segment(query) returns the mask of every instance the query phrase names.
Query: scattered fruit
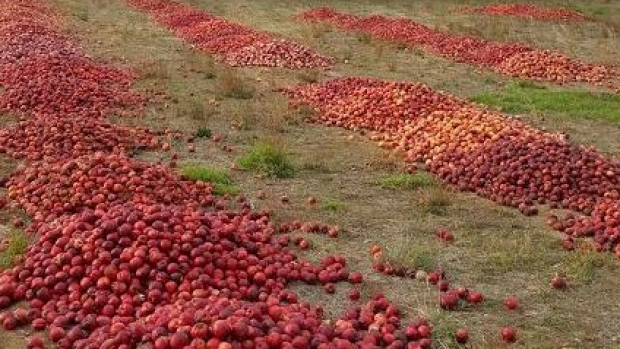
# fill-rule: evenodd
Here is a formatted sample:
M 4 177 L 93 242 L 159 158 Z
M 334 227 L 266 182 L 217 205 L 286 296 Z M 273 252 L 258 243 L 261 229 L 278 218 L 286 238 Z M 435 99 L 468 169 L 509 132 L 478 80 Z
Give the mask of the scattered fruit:
M 437 238 L 439 238 L 439 239 L 449 243 L 454 241 L 454 234 L 450 231 L 444 228 L 439 228 L 436 233 Z
M 465 344 L 468 342 L 469 338 L 469 332 L 465 329 L 457 329 L 456 333 L 455 334 L 455 338 L 458 344 Z
M 551 284 L 553 288 L 562 290 L 566 288 L 567 286 L 567 282 L 566 278 L 557 274 L 551 279 Z
M 483 294 L 479 292 L 475 291 L 470 291 L 467 297 L 468 302 L 475 304 L 479 304 L 479 303 L 483 302 L 484 298 Z
M 309 197 L 307 200 L 308 204 L 312 206 L 316 205 L 318 203 L 318 199 L 315 197 Z
M 511 327 L 504 327 L 500 329 L 500 333 L 502 340 L 507 343 L 512 343 L 516 341 L 517 337 L 517 330 Z
M 453 311 L 458 309 L 460 297 L 454 292 L 443 292 L 440 296 L 440 307 L 445 310 Z
M 504 304 L 508 310 L 514 310 L 519 307 L 518 299 L 514 296 L 508 296 L 504 301 Z

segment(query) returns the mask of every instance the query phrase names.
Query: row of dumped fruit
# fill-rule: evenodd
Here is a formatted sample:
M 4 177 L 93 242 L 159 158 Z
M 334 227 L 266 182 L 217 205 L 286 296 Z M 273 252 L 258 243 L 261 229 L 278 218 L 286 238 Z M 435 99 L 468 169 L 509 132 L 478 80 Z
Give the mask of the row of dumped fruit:
M 3 1 L 0 17 L 0 85 L 2 89 L 0 96 L 0 111 L 14 114 L 20 121 L 0 131 L 0 152 L 8 154 L 11 158 L 34 160 L 71 158 L 95 151 L 121 151 L 134 148 L 154 148 L 159 146 L 159 135 L 149 130 L 127 128 L 110 123 L 102 117 L 109 114 L 126 115 L 137 115 L 142 112 L 146 102 L 144 97 L 130 90 L 130 85 L 135 77 L 133 73 L 96 62 L 81 51 L 72 41 L 56 30 L 59 20 L 44 6 L 37 2 L 17 1 Z
M 389 82 L 353 77 L 336 79 L 323 83 L 310 84 L 283 90 L 295 104 L 308 104 L 318 112 L 312 122 L 358 130 L 373 130 L 371 138 L 381 146 L 403 154 L 409 162 L 425 163 L 429 169 L 447 183 L 465 191 L 470 191 L 504 205 L 515 207 L 528 216 L 539 213 L 537 206 L 547 204 L 554 208 L 569 209 L 587 216 L 548 217 L 550 225 L 566 234 L 563 244 L 566 249 L 576 248 L 574 238 L 592 236 L 597 250 L 614 252 L 620 257 L 620 163 L 606 159 L 594 149 L 573 145 L 562 135 L 543 132 L 514 119 L 443 93 L 437 92 L 422 84 Z
M 295 42 L 275 37 L 271 34 L 254 30 L 212 15 L 208 13 L 173 1 L 163 0 L 129 0 L 130 4 L 137 8 L 150 14 L 160 24 L 170 29 L 178 36 L 189 42 L 199 49 L 218 55 L 222 61 L 231 66 L 251 66 L 282 67 L 295 69 L 319 67 L 328 68 L 333 64 L 333 60 Z
M 589 20 L 586 16 L 577 11 L 564 8 L 548 7 L 543 7 L 533 4 L 486 4 L 488 5 L 476 6 L 465 6 L 463 9 L 467 12 L 473 12 L 491 15 L 508 16 L 523 17 L 541 20 L 564 21 L 582 22 Z
M 297 16 L 300 20 L 311 22 L 323 22 L 343 29 L 366 33 L 378 39 L 401 43 L 412 46 L 420 46 L 428 51 L 456 61 L 489 68 L 501 74 L 511 76 L 558 83 L 585 82 L 599 85 L 606 84 L 612 84 L 617 75 L 613 69 L 605 66 L 592 64 L 573 59 L 557 52 L 536 49 L 523 44 L 515 43 L 494 42 L 472 36 L 452 34 L 436 30 L 424 25 L 405 18 L 397 18 L 393 19 L 378 15 L 371 16 L 366 18 L 348 14 L 340 13 L 330 8 L 324 7 L 310 10 Z
M 0 0 L 0 55 L 6 59 L 0 61 L 3 109 L 20 115 L 20 122 L 0 132 L 0 148 L 11 158 L 24 161 L 2 184 L 7 187 L 9 207 L 22 208 L 33 220 L 25 229 L 36 239 L 12 269 L 0 271 L 0 308 L 15 307 L 0 314 L 0 323 L 6 331 L 31 324 L 33 331 L 44 331 L 58 349 L 148 348 L 163 349 L 298 348 L 429 348 L 431 343 L 431 325 L 421 317 L 407 325 L 401 323 L 401 312 L 381 294 L 349 310 L 333 322 L 325 321 L 322 308 L 303 302 L 285 286 L 294 281 L 323 284 L 325 291 L 334 293 L 334 283 L 348 280 L 352 285 L 362 282 L 362 274 L 348 271 L 345 259 L 339 256 L 327 256 L 317 265 L 299 259 L 288 246 L 290 242 L 265 212 L 253 211 L 244 196 L 237 197 L 237 210 L 227 210 L 229 198 L 214 197 L 209 183 L 183 180 L 171 167 L 144 163 L 128 156 L 128 149 L 160 147 L 160 135 L 148 130 L 121 127 L 107 122 L 106 116 L 114 114 L 139 115 L 139 110 L 128 111 L 131 105 L 143 106 L 144 97 L 131 91 L 132 74 L 97 62 L 85 56 L 74 41 L 58 32 L 59 18 L 43 3 L 31 0 Z M 27 338 L 28 349 L 42 349 L 46 345 L 43 337 L 35 333 Z

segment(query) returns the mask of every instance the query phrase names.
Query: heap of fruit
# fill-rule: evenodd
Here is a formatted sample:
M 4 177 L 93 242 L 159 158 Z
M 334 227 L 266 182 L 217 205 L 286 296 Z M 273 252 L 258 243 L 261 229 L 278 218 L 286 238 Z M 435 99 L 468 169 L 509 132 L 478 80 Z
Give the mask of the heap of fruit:
M 615 71 L 609 67 L 583 62 L 552 51 L 540 50 L 518 43 L 491 42 L 483 39 L 465 35 L 457 35 L 436 30 L 408 19 L 400 18 L 393 19 L 376 15 L 364 18 L 348 14 L 342 14 L 330 8 L 323 7 L 311 10 L 301 14 L 299 18 L 304 21 L 315 22 L 325 22 L 343 29 L 366 33 L 378 39 L 402 43 L 412 46 L 420 46 L 428 51 L 459 62 L 463 62 L 492 69 L 499 73 L 511 76 L 560 83 L 583 82 L 600 85 L 605 83 L 614 88 L 611 84 L 616 75 Z
M 564 21 L 572 21 L 579 22 L 586 21 L 588 18 L 581 13 L 573 10 L 562 8 L 542 7 L 532 4 L 487 4 L 487 5 L 476 7 L 469 7 L 465 8 L 465 11 L 492 15 L 509 16 L 532 18 L 541 20 Z
M 141 111 L 144 105 L 144 97 L 129 90 L 134 77 L 133 73 L 96 62 L 85 55 L 67 38 L 59 33 L 55 28 L 59 21 L 49 10 L 38 5 L 31 5 L 29 1 L 2 1 L 3 10 L 0 22 L 0 82 L 3 90 L 0 96 L 0 111 L 26 112 L 43 117 L 62 114 L 75 114 L 88 117 L 99 117 L 111 113 L 135 115 Z
M 28 250 L 23 263 L 0 275 L 0 302 L 6 305 L 25 300 L 31 308 L 28 312 L 15 311 L 3 314 L 3 326 L 8 329 L 31 323 L 35 329 L 48 329 L 50 337 L 59 348 L 134 348 L 147 343 L 158 349 L 194 347 L 232 347 L 254 348 L 266 346 L 303 348 L 312 343 L 319 348 L 328 348 L 329 342 L 340 342 L 343 348 L 364 347 L 364 342 L 386 347 L 397 339 L 404 345 L 415 343 L 424 349 L 430 345 L 430 328 L 426 322 L 427 335 L 408 337 L 400 327 L 400 313 L 382 295 L 371 300 L 365 308 L 348 310 L 336 323 L 325 323 L 321 309 L 298 301 L 297 296 L 285 288 L 289 282 L 326 283 L 350 279 L 342 258 L 326 258 L 319 266 L 301 261 L 273 236 L 274 230 L 267 214 L 248 210 L 241 212 L 222 211 L 210 213 L 188 205 L 118 204 L 95 210 L 86 209 L 77 214 L 63 216 L 50 222 L 35 225 L 40 241 Z
M 295 69 L 315 67 L 328 68 L 333 64 L 332 60 L 308 48 L 289 40 L 281 39 L 267 33 L 257 31 L 212 15 L 206 12 L 173 1 L 163 0 L 128 0 L 131 5 L 150 14 L 160 24 L 170 29 L 177 35 L 190 43 L 199 49 L 217 54 L 222 61 L 232 66 L 252 66 L 281 67 Z
M 516 207 L 526 215 L 536 215 L 538 205 L 547 204 L 585 214 L 586 218 L 570 217 L 555 220 L 551 226 L 568 234 L 570 238 L 592 236 L 597 250 L 611 251 L 620 254 L 620 163 L 607 159 L 594 149 L 573 145 L 563 135 L 544 132 L 498 113 L 433 90 L 421 84 L 386 82 L 364 78 L 336 78 L 325 83 L 310 84 L 284 90 L 294 104 L 308 104 L 318 112 L 309 121 L 356 130 L 371 131 L 370 138 L 384 148 L 400 153 L 409 161 L 423 163 L 445 182 L 463 190 L 470 191 L 504 205 Z
M 15 172 L 7 183 L 8 197 L 18 203 L 26 212 L 37 220 L 49 221 L 68 213 L 80 212 L 86 208 L 105 210 L 112 205 L 130 202 L 149 203 L 180 204 L 197 203 L 203 205 L 213 204 L 212 189 L 207 183 L 186 181 L 181 180 L 171 168 L 160 165 L 149 165 L 130 158 L 123 154 L 110 154 L 96 153 L 72 159 L 53 163 L 35 163 L 31 166 Z
M 33 219 L 24 229 L 37 239 L 17 261 L 13 268 L 0 271 L 0 309 L 14 308 L 0 313 L 0 326 L 7 331 L 30 325 L 33 331 L 47 331 L 45 336 L 35 333 L 26 339 L 29 349 L 44 349 L 48 338 L 58 349 L 144 348 L 164 349 L 299 348 L 430 348 L 431 325 L 421 318 L 408 325 L 401 323 L 401 314 L 383 295 L 377 295 L 363 306 L 349 309 L 334 322 L 326 321 L 321 308 L 300 301 L 287 285 L 295 281 L 322 285 L 327 293 L 335 292 L 335 282 L 348 281 L 354 284 L 362 282 L 362 274 L 349 271 L 343 257 L 327 256 L 317 265 L 297 258 L 286 233 L 296 229 L 338 237 L 339 228 L 312 223 L 295 222 L 278 227 L 264 211 L 253 211 L 245 197 L 237 197 L 237 210 L 232 210 L 227 198 L 214 198 L 210 183 L 185 180 L 169 167 L 141 162 L 130 157 L 132 149 L 160 147 L 167 150 L 171 146 L 152 131 L 117 126 L 105 118 L 111 114 L 136 113 L 123 107 L 145 99 L 130 90 L 130 74 L 86 58 L 75 44 L 55 31 L 59 21 L 40 1 L 0 0 L 0 56 L 0 83 L 5 89 L 0 96 L 4 108 L 19 114 L 19 122 L 0 132 L 0 149 L 11 158 L 23 161 L 9 178 L 1 181 L 7 187 L 8 201 L 0 197 L 1 206 L 20 207 Z M 168 19 L 184 25 L 199 17 L 178 16 L 170 12 Z M 21 27 L 24 40 L 13 40 Z M 273 53 L 274 47 L 266 46 L 260 50 Z M 164 137 L 175 137 L 176 133 L 164 132 Z
M 31 161 L 46 160 L 51 161 L 61 158 L 74 158 L 99 151 L 110 153 L 121 153 L 137 149 L 152 149 L 160 146 L 159 135 L 152 131 L 146 129 L 125 127 L 114 124 L 104 119 L 76 116 L 71 118 L 52 116 L 46 117 L 32 117 L 24 118 L 14 125 L 0 131 L 0 153 L 4 153 L 13 158 L 21 158 Z

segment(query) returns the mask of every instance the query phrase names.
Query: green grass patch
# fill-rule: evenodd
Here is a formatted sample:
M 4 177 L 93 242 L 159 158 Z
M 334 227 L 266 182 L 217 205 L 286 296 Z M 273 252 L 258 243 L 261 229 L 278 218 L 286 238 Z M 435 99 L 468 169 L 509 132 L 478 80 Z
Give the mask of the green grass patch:
M 448 321 L 448 314 L 443 316 L 433 316 L 433 324 L 432 339 L 434 343 L 438 343 L 440 345 L 439 348 L 456 348 L 460 347 L 457 343 L 455 338 L 455 334 L 458 327 L 455 321 L 451 319 Z M 444 317 L 440 320 L 438 319 Z
M 337 199 L 329 198 L 323 198 L 321 201 L 321 208 L 324 210 L 328 211 L 337 212 L 341 211 L 345 208 L 345 204 L 341 201 Z
M 594 4 L 568 3 L 564 5 L 565 8 L 579 12 L 587 16 L 603 16 L 607 14 L 609 10 L 608 8 L 602 5 Z
M 197 138 L 207 138 L 207 139 L 211 138 L 212 134 L 212 130 L 209 128 L 202 127 L 197 130 L 196 135 Z
M 435 269 L 437 265 L 434 255 L 435 251 L 432 247 L 421 245 L 417 243 L 414 243 L 410 240 L 406 240 L 402 239 L 399 243 L 392 246 L 387 247 L 383 258 L 387 261 L 406 268 L 410 270 L 422 270 L 427 271 Z
M 487 92 L 479 94 L 471 98 L 472 101 L 495 107 L 507 113 L 558 113 L 568 117 L 607 121 L 620 125 L 620 95 L 608 93 L 600 93 L 580 91 L 554 91 L 541 86 L 529 83 L 514 83 L 509 85 L 501 92 Z
M 601 253 L 590 251 L 580 251 L 578 252 L 570 253 L 565 259 L 562 264 L 562 269 L 566 271 L 567 276 L 572 280 L 585 284 L 591 284 L 595 278 L 597 270 L 604 266 L 605 262 L 605 256 L 601 256 Z
M 246 154 L 240 157 L 237 161 L 242 168 L 260 173 L 268 177 L 283 178 L 289 178 L 293 176 L 295 171 L 293 164 L 283 149 L 271 144 L 260 143 L 251 147 Z
M 438 216 L 442 216 L 446 214 L 449 207 L 453 205 L 454 194 L 438 187 L 431 187 L 419 191 L 414 200 L 414 203 L 420 207 L 425 212 Z
M 208 182 L 213 185 L 214 193 L 218 195 L 236 195 L 241 190 L 235 185 L 231 175 L 227 170 L 210 166 L 198 165 L 186 165 L 181 168 L 181 173 L 186 177 L 192 180 Z
M 412 175 L 405 173 L 394 174 L 383 178 L 378 181 L 378 185 L 384 189 L 395 190 L 401 189 L 414 190 L 419 188 L 434 187 L 437 183 L 435 179 L 430 173 L 419 172 Z
M 480 264 L 478 269 L 485 273 L 511 273 L 515 272 L 530 273 L 545 271 L 551 265 L 557 264 L 560 260 L 560 254 L 548 253 L 549 249 L 553 248 L 557 242 L 551 236 L 540 233 L 531 232 L 527 234 L 520 234 L 514 231 L 497 232 L 481 234 L 472 242 L 476 245 L 481 257 Z
M 20 255 L 26 252 L 29 242 L 28 238 L 23 231 L 19 230 L 9 230 L 6 235 L 6 239 L 8 240 L 8 244 L 4 250 L 0 252 L 0 269 L 6 269 L 12 267 L 14 263 L 15 258 Z

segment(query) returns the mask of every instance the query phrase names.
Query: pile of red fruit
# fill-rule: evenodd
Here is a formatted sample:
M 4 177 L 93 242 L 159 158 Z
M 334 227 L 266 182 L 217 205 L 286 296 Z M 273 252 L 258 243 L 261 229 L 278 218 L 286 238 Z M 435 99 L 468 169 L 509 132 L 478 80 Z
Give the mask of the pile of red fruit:
M 128 104 L 141 104 L 142 97 L 130 91 L 130 74 L 99 64 L 81 54 L 76 45 L 54 31 L 59 21 L 47 7 L 36 1 L 0 0 L 0 71 L 0 82 L 5 90 L 1 97 L 5 109 L 19 112 L 21 121 L 0 132 L 0 150 L 10 157 L 24 161 L 2 185 L 7 187 L 9 206 L 23 208 L 33 220 L 24 231 L 38 238 L 12 268 L 0 272 L 0 309 L 15 308 L 0 313 L 0 324 L 6 331 L 29 325 L 35 331 L 46 331 L 46 337 L 59 349 L 143 348 L 166 349 L 295 348 L 345 349 L 350 348 L 429 348 L 431 327 L 423 318 L 405 326 L 396 307 L 380 294 L 363 306 L 351 309 L 333 323 L 324 318 L 322 309 L 299 301 L 297 295 L 285 287 L 292 282 L 321 284 L 327 293 L 334 293 L 336 282 L 361 283 L 362 274 L 349 271 L 342 256 L 326 256 L 318 265 L 298 259 L 289 246 L 293 239 L 283 233 L 296 229 L 338 237 L 339 227 L 297 222 L 277 227 L 266 212 L 253 211 L 249 202 L 240 195 L 236 212 L 226 197 L 214 198 L 210 183 L 185 180 L 168 166 L 146 164 L 130 157 L 130 150 L 171 146 L 152 131 L 116 126 L 101 116 L 126 113 Z M 37 333 L 27 338 L 28 349 L 44 349 L 46 341 Z M 277 61 L 280 43 L 258 49 Z M 191 23 L 191 17 L 169 14 L 169 20 L 182 24 Z M 162 132 L 167 141 L 178 134 Z M 296 245 L 309 247 L 303 238 Z
M 557 221 L 553 226 L 573 237 L 594 236 L 596 250 L 612 251 L 620 256 L 620 163 L 607 159 L 594 149 L 573 145 L 562 135 L 543 132 L 516 120 L 442 93 L 436 92 L 421 84 L 385 82 L 363 78 L 339 78 L 320 84 L 304 85 L 283 91 L 292 99 L 294 105 L 308 104 L 318 112 L 310 121 L 357 130 L 371 130 L 370 138 L 384 148 L 393 150 L 404 155 L 408 161 L 425 163 L 429 169 L 444 181 L 462 190 L 471 191 L 504 205 L 515 207 L 528 216 L 538 213 L 537 205 L 548 204 L 553 208 L 560 207 L 590 216 L 582 219 L 572 218 Z
M 175 348 L 295 348 L 332 348 L 329 343 L 340 343 L 338 348 L 388 347 L 397 340 L 402 344 L 391 348 L 401 348 L 414 343 L 423 349 L 429 346 L 430 328 L 426 322 L 427 334 L 413 337 L 400 330 L 400 313 L 383 296 L 375 297 L 365 308 L 348 310 L 336 323 L 325 323 L 321 309 L 298 301 L 296 295 L 284 287 L 294 281 L 325 284 L 350 279 L 343 258 L 328 257 L 318 266 L 300 260 L 273 236 L 274 230 L 266 214 L 248 210 L 241 212 L 222 211 L 211 213 L 186 205 L 121 204 L 65 216 L 47 223 L 36 225 L 40 241 L 28 250 L 23 263 L 0 275 L 0 302 L 3 306 L 27 300 L 31 311 L 3 313 L 3 326 L 8 329 L 31 323 L 35 329 L 48 328 L 50 337 L 59 348 L 134 348 L 147 343 L 158 349 Z
M 110 154 L 96 153 L 65 161 L 50 163 L 36 163 L 14 173 L 7 183 L 8 197 L 18 203 L 36 220 L 50 221 L 64 214 L 79 212 L 87 208 L 105 210 L 111 205 L 132 202 L 174 204 L 194 204 L 209 205 L 213 203 L 212 190 L 211 186 L 204 182 L 182 181 L 171 168 L 160 165 L 151 165 L 134 160 L 123 154 Z
M 131 5 L 152 15 L 158 23 L 170 29 L 177 35 L 190 43 L 199 49 L 217 54 L 222 61 L 232 66 L 252 66 L 281 67 L 295 69 L 318 67 L 327 68 L 334 64 L 332 60 L 310 49 L 289 40 L 280 39 L 270 34 L 257 31 L 212 15 L 206 12 L 173 1 L 163 0 L 127 0 Z
M 459 62 L 463 62 L 492 69 L 499 73 L 511 76 L 527 78 L 558 83 L 583 82 L 597 84 L 610 83 L 616 76 L 615 71 L 608 67 L 588 63 L 573 59 L 559 53 L 545 50 L 540 50 L 518 43 L 491 42 L 483 39 L 465 35 L 458 35 L 439 31 L 405 18 L 392 19 L 377 15 L 364 18 L 353 15 L 340 13 L 330 8 L 323 7 L 311 10 L 300 15 L 301 20 L 312 22 L 325 22 L 343 29 L 366 33 L 378 39 L 402 43 L 412 46 L 420 46 L 428 51 Z
M 64 114 L 72 114 L 89 117 L 98 117 L 112 113 L 134 115 L 142 110 L 145 98 L 129 90 L 134 77 L 132 73 L 96 62 L 85 55 L 67 38 L 57 32 L 55 27 L 59 21 L 45 7 L 22 1 L 1 1 L 2 13 L 0 24 L 0 84 L 3 88 L 0 98 L 0 111 L 27 112 L 37 116 L 46 116 Z
M 122 153 L 136 149 L 152 149 L 160 147 L 159 135 L 146 129 L 125 127 L 114 124 L 104 119 L 84 117 L 85 116 L 65 117 L 50 116 L 46 117 L 31 117 L 22 119 L 18 123 L 0 131 L 0 153 L 5 153 L 12 158 L 21 158 L 31 161 L 46 160 L 50 161 L 62 158 L 74 158 L 99 151 L 110 153 Z
M 89 58 L 78 56 L 44 56 L 35 57 L 26 56 L 15 63 L 1 64 L 0 69 L 0 84 L 5 90 L 0 96 L 0 110 L 29 112 L 37 116 L 46 116 L 64 114 L 72 114 L 90 117 L 100 117 L 111 114 L 136 115 L 142 112 L 145 104 L 142 96 L 129 90 L 134 76 L 127 72 L 95 62 Z
M 474 7 L 468 7 L 463 9 L 467 12 L 473 12 L 492 15 L 524 17 L 543 20 L 562 21 L 574 21 L 579 22 L 586 21 L 588 18 L 579 12 L 573 10 L 562 8 L 541 7 L 533 4 L 489 4 L 484 6 Z

